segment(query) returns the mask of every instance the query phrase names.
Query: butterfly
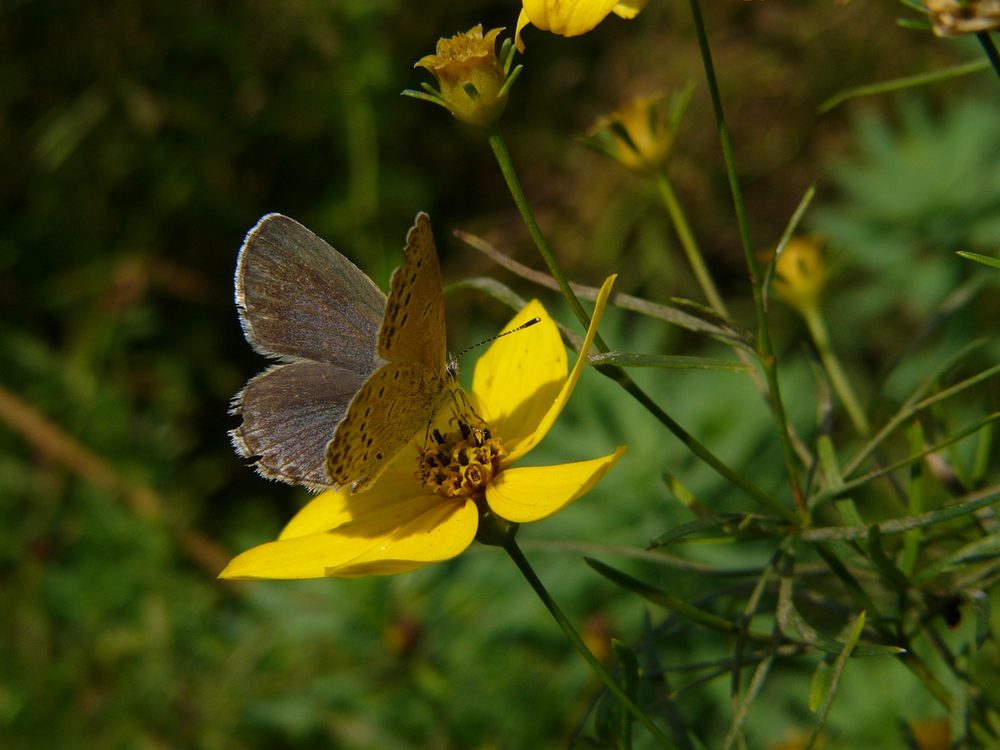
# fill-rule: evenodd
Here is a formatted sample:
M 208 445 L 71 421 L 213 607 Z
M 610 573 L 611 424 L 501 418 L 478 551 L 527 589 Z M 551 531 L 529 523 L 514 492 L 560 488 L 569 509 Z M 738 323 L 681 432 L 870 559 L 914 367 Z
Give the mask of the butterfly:
M 232 413 L 243 416 L 242 424 L 230 433 L 236 451 L 244 457 L 256 458 L 255 467 L 265 477 L 301 484 L 315 490 L 349 487 L 353 493 L 371 485 L 394 456 L 429 422 L 454 389 L 458 368 L 448 359 L 441 275 L 429 217 L 421 212 L 407 235 L 403 266 L 394 271 L 388 297 L 359 269 L 320 238 L 294 220 L 278 214 L 265 215 L 247 235 L 238 258 L 235 282 L 237 307 L 246 338 L 257 351 L 280 362 L 252 379 L 233 400 Z

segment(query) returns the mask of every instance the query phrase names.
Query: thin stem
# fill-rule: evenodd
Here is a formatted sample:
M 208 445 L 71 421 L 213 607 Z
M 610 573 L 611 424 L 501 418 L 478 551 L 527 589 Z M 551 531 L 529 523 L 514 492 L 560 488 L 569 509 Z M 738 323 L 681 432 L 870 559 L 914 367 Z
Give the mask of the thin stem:
M 685 445 L 688 449 L 730 482 L 741 489 L 749 496 L 761 505 L 784 519 L 793 523 L 797 521 L 795 514 L 784 505 L 759 488 L 744 476 L 732 470 L 695 438 L 688 433 L 645 393 L 622 368 L 603 365 L 596 368 L 604 374 L 619 383 L 623 389 L 635 398 Z
M 831 346 L 825 321 L 818 307 L 813 307 L 803 311 L 803 315 L 833 387 L 842 401 L 852 423 L 859 434 L 863 436 L 869 434 L 870 426 L 866 416 L 858 401 L 854 391 Z
M 489 131 L 489 142 L 502 173 L 506 181 L 512 197 L 533 240 L 552 276 L 556 280 L 563 295 L 584 330 L 589 327 L 590 319 L 582 306 L 557 262 L 551 248 L 537 223 L 520 183 L 510 155 L 498 126 L 494 125 Z M 609 351 L 599 335 L 595 339 L 595 344 L 601 352 Z
M 795 521 L 794 514 L 748 480 L 727 466 L 707 448 L 685 430 L 649 397 L 631 378 L 624 369 L 615 365 L 604 365 L 596 368 L 603 374 L 618 382 L 625 390 L 642 404 L 670 431 L 695 454 L 725 478 L 745 491 L 749 496 L 787 520 Z M 513 199 L 542 257 L 584 329 L 588 329 L 590 320 L 556 261 L 552 250 L 536 221 L 518 178 L 510 155 L 497 125 L 489 131 L 489 142 Z M 610 349 L 598 334 L 593 343 L 599 351 L 606 352 Z
M 998 76 L 1000 78 L 1000 55 L 988 31 L 977 32 L 976 36 L 986 55 Z
M 682 208 L 667 176 L 661 172 L 656 175 L 656 184 L 693 272 L 697 279 L 708 302 L 721 317 L 728 319 L 729 313 L 704 262 L 702 254 L 692 232 Z
M 782 443 L 787 471 L 795 504 L 804 513 L 804 498 L 799 480 L 794 448 L 789 432 L 777 374 L 777 361 L 774 355 L 749 230 L 744 201 L 734 161 L 732 146 L 723 108 L 699 0 L 689 0 L 712 102 L 736 216 L 753 295 L 758 325 L 757 347 L 759 357 L 768 380 L 772 409 Z
M 548 592 L 512 536 L 504 545 L 505 550 L 549 611 L 570 642 L 584 658 L 593 671 L 602 681 L 610 692 L 618 698 L 624 708 L 651 733 L 663 748 L 676 748 L 675 744 L 652 720 L 643 710 L 636 705 L 612 676 L 592 653 Z

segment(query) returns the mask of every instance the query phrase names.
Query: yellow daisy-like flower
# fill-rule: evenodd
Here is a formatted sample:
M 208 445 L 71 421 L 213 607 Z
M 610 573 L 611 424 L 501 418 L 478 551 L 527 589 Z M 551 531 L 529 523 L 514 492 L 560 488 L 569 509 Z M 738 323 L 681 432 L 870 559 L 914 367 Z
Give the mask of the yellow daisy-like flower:
M 626 448 L 593 460 L 547 467 L 516 467 L 512 465 L 540 442 L 564 407 L 584 367 L 614 280 L 612 276 L 603 285 L 581 353 L 568 376 L 566 352 L 555 324 L 538 301 L 531 302 L 511 320 L 508 329 L 539 317 L 540 322 L 525 332 L 496 339 L 476 366 L 468 405 L 457 417 L 448 406 L 427 436 L 421 431 L 368 490 L 356 494 L 330 490 L 318 495 L 291 520 L 277 540 L 252 548 L 233 559 L 219 577 L 287 579 L 398 574 L 457 556 L 472 543 L 486 514 L 517 524 L 547 518 L 586 493 L 618 460 Z
M 803 314 L 807 314 L 816 308 L 826 284 L 827 276 L 820 243 L 816 238 L 807 236 L 797 236 L 790 239 L 776 263 L 773 285 L 774 290 L 783 300 Z
M 661 168 L 669 156 L 674 138 L 674 133 L 665 110 L 665 96 L 636 97 L 612 113 L 599 119 L 588 133 L 596 146 L 628 168 L 638 172 L 653 173 Z
M 515 42 L 517 49 L 523 53 L 524 45 L 521 39 L 521 32 L 529 23 L 540 29 L 549 31 L 567 37 L 580 35 L 593 29 L 611 13 L 626 19 L 632 19 L 647 5 L 647 0 L 523 0 L 522 8 L 516 25 Z
M 511 72 L 513 54 L 508 41 L 503 45 L 499 58 L 496 52 L 496 41 L 503 28 L 495 28 L 484 34 L 480 23 L 467 31 L 437 41 L 435 54 L 422 57 L 413 67 L 422 67 L 432 73 L 437 81 L 439 90 L 424 84 L 424 92 L 404 91 L 405 95 L 430 101 L 448 109 L 457 120 L 486 129 L 497 121 L 506 105 L 510 88 L 519 73 L 519 68 Z

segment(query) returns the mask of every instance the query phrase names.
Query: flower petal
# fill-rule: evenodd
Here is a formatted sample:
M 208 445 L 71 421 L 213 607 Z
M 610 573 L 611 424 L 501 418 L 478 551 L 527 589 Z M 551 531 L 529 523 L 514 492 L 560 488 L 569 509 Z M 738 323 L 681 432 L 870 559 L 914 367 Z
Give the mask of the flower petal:
M 616 0 L 534 0 L 523 0 L 523 10 L 532 24 L 541 29 L 565 36 L 575 36 L 591 30 L 603 20 L 617 4 Z
M 613 12 L 620 17 L 626 19 L 632 19 L 647 6 L 649 0 L 622 0 L 613 8 Z
M 618 460 L 628 448 L 623 446 L 611 454 L 594 460 L 544 467 L 526 467 L 506 469 L 488 486 L 486 496 L 488 505 L 497 515 L 511 522 L 520 523 L 536 521 L 554 514 L 590 490 Z
M 236 557 L 221 574 L 221 578 L 282 579 L 384 575 L 405 572 L 429 563 L 449 559 L 461 553 L 472 541 L 478 527 L 478 513 L 472 501 L 449 503 L 436 496 L 423 495 L 407 501 L 396 503 L 388 509 L 371 507 L 368 513 L 355 514 L 354 519 L 331 530 L 287 538 L 257 546 Z
M 494 433 L 502 438 L 509 447 L 531 435 L 536 429 L 562 388 L 567 376 L 567 360 L 566 351 L 555 323 L 538 301 L 533 299 L 502 330 L 510 330 L 536 317 L 541 319 L 539 323 L 524 331 L 497 339 L 476 364 L 472 388 L 481 416 L 490 423 Z
M 528 452 L 544 438 L 568 400 L 579 378 L 596 335 L 598 326 L 605 309 L 616 276 L 612 275 L 606 279 L 599 292 L 585 340 L 576 363 L 568 378 L 531 435 L 519 443 L 513 446 L 504 461 L 504 465 L 509 465 Z
M 517 51 L 523 54 L 525 50 L 523 42 L 521 38 L 521 33 L 524 27 L 528 25 L 530 21 L 525 11 L 522 9 L 518 18 L 515 31 L 515 44 Z

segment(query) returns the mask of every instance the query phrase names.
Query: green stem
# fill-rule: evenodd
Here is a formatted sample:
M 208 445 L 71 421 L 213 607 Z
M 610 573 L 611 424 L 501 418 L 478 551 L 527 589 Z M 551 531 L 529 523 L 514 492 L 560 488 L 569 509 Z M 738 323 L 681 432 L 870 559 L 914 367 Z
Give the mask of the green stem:
M 784 505 L 759 488 L 747 478 L 731 469 L 695 438 L 688 433 L 641 389 L 622 368 L 602 365 L 595 368 L 603 374 L 618 382 L 621 387 L 638 401 L 688 448 L 693 453 L 731 483 L 744 491 L 749 497 L 787 521 L 797 523 L 796 515 Z
M 608 671 L 592 653 L 548 592 L 521 551 L 514 538 L 510 537 L 503 547 L 561 628 L 569 641 L 585 659 L 593 671 L 603 682 L 609 691 L 618 698 L 624 708 L 651 733 L 663 748 L 676 748 L 675 744 L 652 720 L 642 709 L 637 706 Z
M 710 305 L 722 317 L 728 319 L 730 314 L 722 299 L 706 266 L 701 252 L 670 182 L 665 174 L 659 172 L 655 178 L 656 184 L 691 267 Z
M 777 361 L 774 355 L 768 325 L 746 214 L 745 205 L 735 165 L 731 141 L 715 74 L 710 47 L 700 7 L 699 0 L 689 0 L 715 117 L 746 263 L 755 305 L 758 328 L 757 344 L 759 357 L 768 380 L 772 409 L 782 443 L 787 471 L 795 504 L 803 513 L 805 507 L 804 498 L 799 480 L 794 448 L 789 432 L 777 374 Z
M 870 426 L 866 416 L 857 399 L 851 384 L 841 366 L 838 358 L 832 349 L 825 321 L 818 307 L 812 307 L 802 312 L 821 359 L 833 386 L 844 405 L 849 417 L 858 433 L 863 436 L 869 434 Z
M 978 40 L 986 55 L 998 76 L 1000 76 L 1000 55 L 988 31 L 983 31 L 976 34 Z
M 620 366 L 605 365 L 596 368 L 603 374 L 618 382 L 625 390 L 642 404 L 670 431 L 695 454 L 725 478 L 745 491 L 749 496 L 787 520 L 795 521 L 794 514 L 748 480 L 727 466 L 659 407 Z M 588 329 L 590 320 L 555 259 L 554 254 L 537 223 L 520 183 L 510 155 L 498 126 L 494 125 L 489 132 L 489 142 L 513 199 L 542 257 L 584 329 Z M 595 347 L 602 352 L 610 351 L 599 335 L 595 339 Z
M 510 155 L 498 125 L 493 125 L 489 131 L 489 142 L 513 199 L 534 242 L 549 270 L 574 314 L 585 331 L 589 328 L 590 319 L 557 262 L 551 248 L 537 223 L 520 183 Z M 601 353 L 609 350 L 599 335 L 595 339 L 595 344 Z

